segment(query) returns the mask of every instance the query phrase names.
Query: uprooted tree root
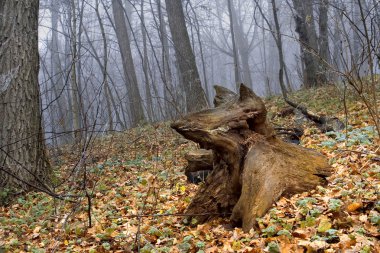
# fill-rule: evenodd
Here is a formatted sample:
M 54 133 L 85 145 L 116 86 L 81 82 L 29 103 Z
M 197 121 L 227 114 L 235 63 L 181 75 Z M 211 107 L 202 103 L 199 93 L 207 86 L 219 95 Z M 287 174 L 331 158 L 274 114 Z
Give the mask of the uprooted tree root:
M 224 88 L 216 86 L 215 108 L 202 111 L 188 115 L 184 118 L 173 123 L 172 128 L 189 140 L 199 143 L 201 148 L 212 150 L 212 170 L 205 182 L 200 188 L 185 212 L 189 214 L 200 213 L 224 214 L 233 213 L 230 217 L 231 221 L 234 225 L 242 225 L 244 232 L 255 226 L 256 217 L 262 217 L 280 196 L 286 196 L 310 190 L 326 183 L 326 177 L 330 175 L 330 168 L 325 157 L 315 151 L 285 142 L 276 137 L 275 132 L 266 119 L 267 112 L 263 101 L 245 86 L 241 84 L 239 96 Z M 215 214 L 197 217 L 198 222 L 204 222 L 215 217 Z

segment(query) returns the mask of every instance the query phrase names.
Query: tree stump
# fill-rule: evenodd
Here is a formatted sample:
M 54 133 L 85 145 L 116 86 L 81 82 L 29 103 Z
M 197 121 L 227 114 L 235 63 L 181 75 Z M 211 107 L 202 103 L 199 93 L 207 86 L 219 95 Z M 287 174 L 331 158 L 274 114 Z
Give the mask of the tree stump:
M 179 133 L 188 139 L 197 142 L 202 149 L 212 150 L 213 167 L 211 172 L 192 200 L 186 211 L 187 214 L 198 213 L 210 213 L 210 215 L 193 217 L 199 222 L 204 222 L 223 214 L 231 214 L 230 218 L 233 225 L 242 225 L 244 231 L 248 231 L 254 227 L 257 217 L 263 216 L 276 200 L 285 195 L 289 195 L 310 190 L 319 185 L 326 184 L 326 178 L 330 175 L 331 171 L 326 158 L 317 152 L 289 143 L 284 142 L 276 137 L 274 130 L 267 120 L 267 112 L 263 101 L 247 87 L 241 84 L 239 96 L 224 88 L 217 86 L 214 103 L 217 107 L 190 114 L 170 125 Z

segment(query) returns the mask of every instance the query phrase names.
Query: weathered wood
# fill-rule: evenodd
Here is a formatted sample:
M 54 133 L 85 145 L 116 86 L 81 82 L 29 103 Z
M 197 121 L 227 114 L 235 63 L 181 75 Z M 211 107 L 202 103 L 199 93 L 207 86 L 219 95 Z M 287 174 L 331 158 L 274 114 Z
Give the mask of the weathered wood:
M 242 224 L 244 230 L 247 231 L 254 226 L 256 218 L 262 216 L 280 196 L 292 194 L 309 190 L 320 184 L 326 183 L 325 179 L 330 173 L 329 165 L 324 157 L 314 151 L 295 145 L 284 142 L 277 138 L 271 125 L 267 122 L 265 106 L 261 99 L 245 86 L 241 84 L 239 96 L 233 96 L 231 92 L 227 92 L 223 89 L 216 89 L 216 108 L 202 111 L 188 115 L 184 118 L 173 123 L 172 127 L 183 136 L 200 144 L 203 149 L 209 149 L 213 151 L 213 170 L 199 190 L 187 209 L 187 213 L 232 213 L 231 220 L 235 225 Z M 196 217 L 199 223 L 214 218 L 215 215 Z
M 186 153 L 185 158 L 188 162 L 188 164 L 185 169 L 185 172 L 194 172 L 204 170 L 212 170 L 213 166 L 213 153 L 211 150 L 199 149 L 200 150 L 196 150 Z
M 186 175 L 189 182 L 197 184 L 205 181 L 208 175 L 213 168 L 213 152 L 210 150 L 201 149 L 197 150 L 191 151 L 185 155 L 185 159 L 187 160 L 188 164 L 185 168 L 185 175 Z

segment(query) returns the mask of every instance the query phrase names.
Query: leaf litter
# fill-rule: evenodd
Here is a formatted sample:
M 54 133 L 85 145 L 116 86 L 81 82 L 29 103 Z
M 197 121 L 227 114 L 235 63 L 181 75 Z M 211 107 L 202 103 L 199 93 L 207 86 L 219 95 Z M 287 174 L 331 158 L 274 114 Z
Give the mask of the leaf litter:
M 220 218 L 197 226 L 195 220 L 188 220 L 183 214 L 199 186 L 187 182 L 183 170 L 185 165 L 184 154 L 197 148 L 196 144 L 184 139 L 170 129 L 167 122 L 142 127 L 96 139 L 86 159 L 86 169 L 88 173 L 87 189 L 92 195 L 91 218 L 93 227 L 88 227 L 88 204 L 85 197 L 79 198 L 74 203 L 62 200 L 55 200 L 41 193 L 32 193 L 18 197 L 10 206 L 0 207 L 0 252 L 150 252 L 316 252 L 380 252 L 380 169 L 378 139 L 363 105 L 356 101 L 349 101 L 350 126 L 341 132 L 330 132 L 323 134 L 306 122 L 302 145 L 317 150 L 327 156 L 334 171 L 327 186 L 287 198 L 281 198 L 265 216 L 257 219 L 257 228 L 245 233 L 239 228 L 229 228 L 227 218 Z M 58 178 L 66 178 L 79 156 L 71 147 L 62 147 L 62 155 L 54 160 Z M 322 107 L 316 100 L 324 101 L 323 96 L 330 93 L 315 89 L 314 99 L 303 98 L 311 103 L 318 112 L 322 110 L 344 119 L 344 111 L 340 108 Z M 62 185 L 56 192 L 75 192 L 82 180 L 78 179 Z M 277 97 L 268 101 L 268 108 L 274 113 L 283 105 Z M 285 119 L 271 118 L 275 124 L 285 124 L 293 120 L 291 116 Z

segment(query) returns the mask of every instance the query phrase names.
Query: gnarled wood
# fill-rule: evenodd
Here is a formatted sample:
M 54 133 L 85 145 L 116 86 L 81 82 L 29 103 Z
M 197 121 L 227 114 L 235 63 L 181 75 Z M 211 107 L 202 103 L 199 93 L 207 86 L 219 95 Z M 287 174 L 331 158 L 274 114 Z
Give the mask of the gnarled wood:
M 243 229 L 247 231 L 254 226 L 256 218 L 262 216 L 280 196 L 292 194 L 309 190 L 320 184 L 326 183 L 325 177 L 329 176 L 330 172 L 329 166 L 325 158 L 314 151 L 295 145 L 284 142 L 277 138 L 273 129 L 266 119 L 267 112 L 264 104 L 261 99 L 245 86 L 240 85 L 240 94 L 234 96 L 232 92 L 228 92 L 224 89 L 216 88 L 215 108 L 202 111 L 188 115 L 184 118 L 173 123 L 172 127 L 183 136 L 200 144 L 201 148 L 213 150 L 213 170 L 199 190 L 187 209 L 187 213 L 232 213 L 231 220 L 234 224 L 242 223 Z M 213 215 L 197 217 L 198 222 L 203 222 L 214 217 Z
M 186 168 L 185 167 L 185 172 L 195 172 L 203 170 L 212 170 L 213 166 L 213 154 L 211 150 L 200 149 L 198 150 L 192 151 L 186 154 L 185 158 L 188 162 L 188 164 Z

